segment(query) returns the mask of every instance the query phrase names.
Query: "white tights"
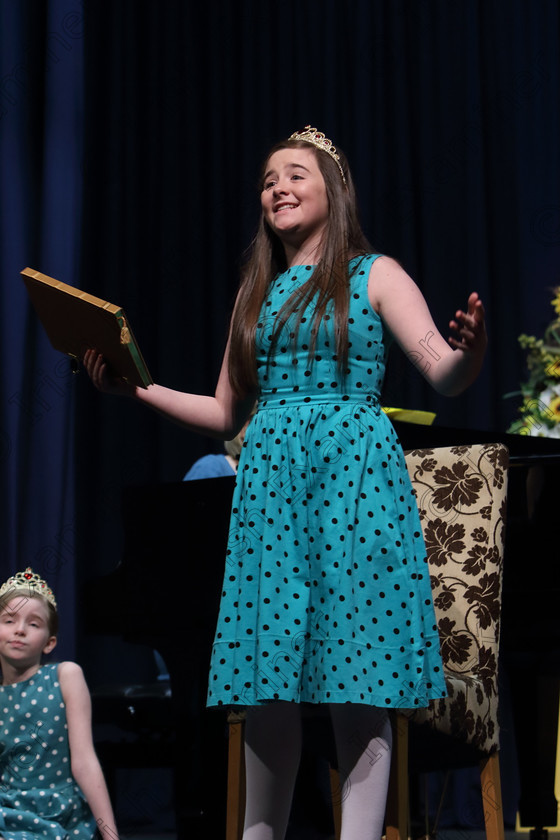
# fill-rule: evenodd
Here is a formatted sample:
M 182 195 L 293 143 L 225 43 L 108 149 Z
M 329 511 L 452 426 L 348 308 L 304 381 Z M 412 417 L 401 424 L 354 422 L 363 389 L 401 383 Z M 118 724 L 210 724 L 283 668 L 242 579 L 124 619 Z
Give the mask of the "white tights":
M 299 704 L 273 703 L 269 705 L 249 709 L 245 726 L 245 745 L 247 797 L 243 840 L 284 840 L 287 828 L 295 782 L 301 753 L 301 722 Z M 335 737 L 340 778 L 340 797 L 342 801 L 342 819 L 341 840 L 381 840 L 389 775 L 392 737 L 388 710 L 356 704 L 331 704 L 330 709 Z

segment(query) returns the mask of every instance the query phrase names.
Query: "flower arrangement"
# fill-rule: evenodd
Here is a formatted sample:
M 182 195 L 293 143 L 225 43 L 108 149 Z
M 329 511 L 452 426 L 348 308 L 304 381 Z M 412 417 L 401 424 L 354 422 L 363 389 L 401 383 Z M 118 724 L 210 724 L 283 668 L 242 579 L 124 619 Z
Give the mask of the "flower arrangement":
M 508 427 L 508 432 L 534 436 L 560 438 L 560 285 L 553 289 L 552 305 L 556 314 L 554 319 L 546 328 L 542 338 L 521 334 L 518 339 L 521 346 L 528 351 L 527 364 L 529 374 L 528 380 L 521 385 L 520 391 L 514 395 L 522 395 L 523 402 L 519 410 L 519 417 Z

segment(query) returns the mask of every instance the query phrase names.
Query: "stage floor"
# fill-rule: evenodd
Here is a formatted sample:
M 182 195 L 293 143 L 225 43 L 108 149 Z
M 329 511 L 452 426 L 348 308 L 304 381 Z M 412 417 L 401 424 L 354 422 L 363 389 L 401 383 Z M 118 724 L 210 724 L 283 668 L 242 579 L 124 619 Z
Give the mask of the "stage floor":
M 442 829 L 436 836 L 436 840 L 485 840 L 487 835 L 482 831 L 474 831 Z M 176 834 L 172 833 L 165 833 L 161 834 L 126 834 L 126 840 L 177 840 Z M 505 831 L 505 836 L 506 840 L 528 840 L 529 836 L 528 832 Z M 548 840 L 560 840 L 560 832 L 549 832 Z M 211 838 L 211 840 L 222 840 L 222 838 Z

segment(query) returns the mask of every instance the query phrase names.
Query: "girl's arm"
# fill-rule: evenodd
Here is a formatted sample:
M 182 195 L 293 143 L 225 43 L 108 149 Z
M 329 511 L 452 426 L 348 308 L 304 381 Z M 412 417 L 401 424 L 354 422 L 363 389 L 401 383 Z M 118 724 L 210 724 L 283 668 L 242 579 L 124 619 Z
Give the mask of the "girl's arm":
M 91 722 L 91 699 L 81 667 L 74 662 L 63 662 L 58 665 L 58 676 L 66 709 L 72 775 L 80 787 L 89 805 L 104 840 L 118 840 L 118 833 L 108 792 L 101 767 L 94 749 Z
M 94 384 L 100 391 L 131 397 L 190 430 L 212 437 L 228 440 L 232 439 L 238 434 L 248 417 L 255 398 L 253 394 L 239 397 L 231 387 L 228 370 L 229 342 L 228 341 L 216 389 L 214 396 L 190 394 L 171 389 L 158 385 L 151 385 L 146 389 L 128 384 L 123 379 L 111 377 L 102 356 L 94 350 L 87 350 L 83 359 L 84 365 Z
M 372 264 L 368 288 L 370 301 L 408 357 L 432 386 L 440 393 L 451 396 L 461 393 L 475 380 L 481 368 L 487 343 L 483 305 L 475 291 L 469 296 L 467 312 L 457 311 L 455 319 L 450 322 L 450 327 L 458 335 L 445 340 L 435 325 L 423 295 L 414 282 L 395 261 L 387 257 L 380 257 Z

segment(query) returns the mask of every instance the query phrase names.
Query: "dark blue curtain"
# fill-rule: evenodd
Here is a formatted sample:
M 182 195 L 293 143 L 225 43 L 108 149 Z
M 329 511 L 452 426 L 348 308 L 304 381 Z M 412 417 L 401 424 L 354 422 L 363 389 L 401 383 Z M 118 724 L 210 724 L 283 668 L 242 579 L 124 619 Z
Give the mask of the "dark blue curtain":
M 57 656 L 71 655 L 76 645 L 75 621 L 76 535 L 75 476 L 73 451 L 76 416 L 74 382 L 68 361 L 52 349 L 27 302 L 27 296 L 18 272 L 27 265 L 57 277 L 76 278 L 80 263 L 82 196 L 83 102 L 83 14 L 79 3 L 61 1 L 12 3 L 0 3 L 1 50 L 0 127 L 0 216 L 1 326 L 2 342 L 0 423 L 2 455 L 2 577 L 28 565 L 51 582 L 58 596 L 62 627 Z
M 123 643 L 84 634 L 76 599 L 91 578 L 113 572 L 122 557 L 121 493 L 126 486 L 179 480 L 193 460 L 216 447 L 212 442 L 192 436 L 136 406 L 98 397 L 84 376 L 73 376 L 65 359 L 52 350 L 27 301 L 19 272 L 26 264 L 125 307 L 154 379 L 172 387 L 211 393 L 219 368 L 243 250 L 251 239 L 259 210 L 255 187 L 259 164 L 270 144 L 309 122 L 319 127 L 347 152 L 357 182 L 364 228 L 377 249 L 397 257 L 419 283 L 444 334 L 451 315 L 475 288 L 487 307 L 490 346 L 484 372 L 467 394 L 449 401 L 436 396 L 398 351 L 391 360 L 384 403 L 436 411 L 438 424 L 504 432 L 518 406 L 502 399 L 524 377 L 524 359 L 516 340 L 521 332 L 540 332 L 550 317 L 550 288 L 560 281 L 560 150 L 559 143 L 560 9 L 557 0 L 273 0 L 195 4 L 180 0 L 0 0 L 0 262 L 2 338 L 0 440 L 2 492 L 3 575 L 30 563 L 57 588 L 62 609 L 64 646 L 77 648 L 94 682 L 148 672 L 150 664 Z M 186 534 L 182 569 L 193 563 Z M 166 570 L 154 569 L 154 587 Z

